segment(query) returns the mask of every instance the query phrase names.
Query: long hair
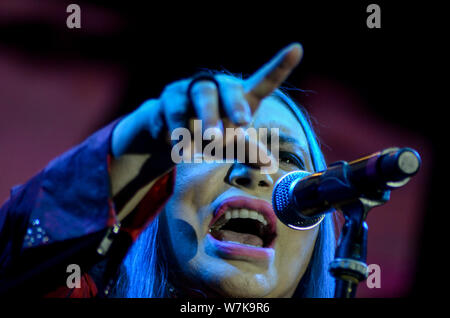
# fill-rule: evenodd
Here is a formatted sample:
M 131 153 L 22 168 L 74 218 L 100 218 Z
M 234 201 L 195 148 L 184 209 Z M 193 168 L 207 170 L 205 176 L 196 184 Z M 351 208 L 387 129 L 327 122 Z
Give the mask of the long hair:
M 327 213 L 320 225 L 318 236 L 315 243 L 313 254 L 309 263 L 308 267 L 294 293 L 293 297 L 310 298 L 331 298 L 334 294 L 334 280 L 328 271 L 328 266 L 334 257 L 336 245 L 335 226 L 334 213 Z M 277 90 L 272 94 L 284 102 L 294 114 L 299 121 L 305 133 L 313 163 L 315 172 L 325 170 L 326 168 L 326 162 L 320 147 L 319 141 L 313 129 L 310 118 L 305 109 L 294 102 L 289 96 L 287 92 L 281 90 Z
M 161 298 L 168 297 L 167 291 L 169 283 L 168 278 L 169 269 L 167 264 L 169 263 L 162 244 L 161 225 L 161 214 L 146 228 L 133 245 L 124 260 L 114 294 L 115 297 L 139 298 Z M 333 260 L 336 244 L 333 219 L 333 214 L 328 213 L 320 224 L 318 234 L 311 259 L 307 268 L 294 293 L 293 297 L 312 298 L 326 298 L 333 297 L 334 291 L 334 281 L 328 271 L 329 263 Z M 300 122 L 307 139 L 315 171 L 320 171 L 326 169 L 326 163 L 317 138 L 312 127 L 310 119 L 306 111 L 289 97 L 287 93 L 278 89 L 272 94 L 287 105 Z

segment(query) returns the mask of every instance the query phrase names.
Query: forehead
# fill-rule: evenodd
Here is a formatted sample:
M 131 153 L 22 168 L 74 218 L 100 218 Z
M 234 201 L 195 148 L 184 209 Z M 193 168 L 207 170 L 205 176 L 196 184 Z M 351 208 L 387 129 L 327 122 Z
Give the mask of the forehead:
M 279 99 L 273 96 L 269 96 L 261 102 L 253 117 L 253 124 L 255 128 L 265 127 L 268 128 L 279 128 L 280 133 L 294 138 L 306 149 L 308 149 L 306 136 L 300 122 L 286 104 Z

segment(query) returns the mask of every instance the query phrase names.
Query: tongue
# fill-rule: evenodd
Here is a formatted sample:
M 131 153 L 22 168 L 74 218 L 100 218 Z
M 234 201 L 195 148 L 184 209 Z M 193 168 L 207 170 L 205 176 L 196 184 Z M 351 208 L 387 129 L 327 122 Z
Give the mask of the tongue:
M 235 232 L 230 230 L 220 230 L 216 232 L 214 236 L 218 239 L 222 241 L 231 241 L 238 242 L 244 244 L 252 245 L 256 246 L 261 247 L 263 246 L 263 242 L 261 238 L 257 236 L 252 234 Z

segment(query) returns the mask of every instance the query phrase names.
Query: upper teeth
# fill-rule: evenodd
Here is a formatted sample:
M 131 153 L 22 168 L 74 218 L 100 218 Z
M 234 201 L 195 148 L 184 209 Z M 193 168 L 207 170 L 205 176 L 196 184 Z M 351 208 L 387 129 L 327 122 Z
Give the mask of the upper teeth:
M 252 210 L 244 209 L 231 209 L 226 211 L 224 216 L 227 221 L 230 219 L 235 218 L 249 218 L 257 220 L 267 226 L 268 222 L 265 218 L 260 212 Z

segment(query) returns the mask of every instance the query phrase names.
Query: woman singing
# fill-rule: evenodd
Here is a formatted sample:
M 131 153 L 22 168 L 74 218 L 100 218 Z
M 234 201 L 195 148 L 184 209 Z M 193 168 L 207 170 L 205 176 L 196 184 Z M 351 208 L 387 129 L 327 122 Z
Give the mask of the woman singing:
M 302 58 L 302 46 L 292 43 L 249 78 L 241 79 L 230 75 L 206 73 L 168 84 L 158 98 L 149 100 L 129 114 L 116 120 L 52 162 L 24 185 L 13 188 L 10 197 L 0 210 L 0 291 L 7 295 L 24 294 L 53 297 L 333 297 L 334 283 L 327 270 L 336 248 L 332 214 L 328 214 L 301 230 L 291 229 L 277 219 L 270 203 L 275 182 L 287 173 L 298 170 L 308 173 L 325 169 L 325 161 L 305 111 L 279 88 Z M 275 157 L 269 142 L 250 140 L 267 153 L 267 157 L 277 161 L 277 170 L 263 173 L 264 163 L 236 159 L 220 161 L 194 160 L 175 163 L 172 155 L 175 142 L 170 137 L 175 130 L 181 128 L 192 130 L 194 120 L 201 120 L 203 132 L 210 128 L 226 135 L 226 128 L 279 129 L 279 146 Z M 75 275 L 78 270 L 81 278 L 77 281 Z

